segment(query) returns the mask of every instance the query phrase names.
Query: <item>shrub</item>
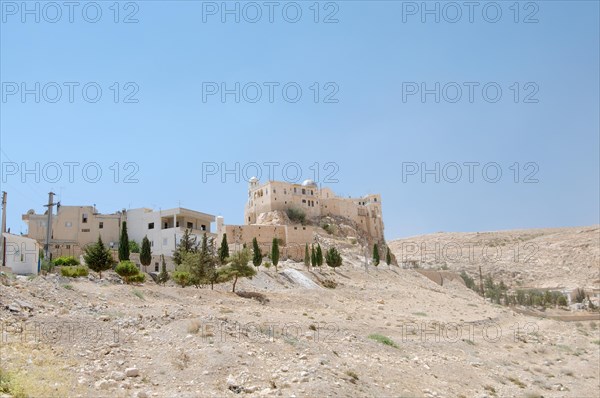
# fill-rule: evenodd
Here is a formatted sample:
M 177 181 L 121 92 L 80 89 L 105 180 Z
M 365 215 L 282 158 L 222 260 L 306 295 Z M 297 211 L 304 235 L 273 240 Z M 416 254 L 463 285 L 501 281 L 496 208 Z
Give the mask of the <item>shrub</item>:
M 132 290 L 132 294 L 139 298 L 139 299 L 144 300 L 145 300 L 142 292 L 138 290 L 134 289 Z
M 88 276 L 89 272 L 89 269 L 85 266 L 78 265 L 80 266 L 65 266 L 61 267 L 61 275 L 67 277 L 75 278 L 76 277 L 83 277 Z
M 172 274 L 172 278 L 174 282 L 182 287 L 186 287 L 190 284 L 191 276 L 189 272 L 181 271 L 174 271 Z
M 368 338 L 378 342 L 395 348 L 399 348 L 399 347 L 394 341 L 387 337 L 379 334 L 372 334 L 368 336 Z
M 71 256 L 62 256 L 57 258 L 52 261 L 55 266 L 70 266 L 79 265 L 80 263 L 75 257 Z
M 329 289 L 334 289 L 337 287 L 337 283 L 335 281 L 328 279 L 321 281 L 322 286 Z
M 236 292 L 236 294 L 240 297 L 247 298 L 251 298 L 256 300 L 262 304 L 268 303 L 269 301 L 264 294 L 257 292 L 248 292 L 242 291 L 240 292 Z
M 130 283 L 131 278 L 139 274 L 139 271 L 136 265 L 130 261 L 126 260 L 122 261 L 116 266 L 115 271 L 119 276 L 123 277 L 126 284 Z
M 336 248 L 332 247 L 327 252 L 325 258 L 327 265 L 335 269 L 340 266 L 342 265 L 342 258 Z
M 51 262 L 45 259 L 43 259 L 42 258 L 40 267 L 42 271 L 43 271 L 46 273 L 51 273 L 54 269 L 55 265 Z
M 575 301 L 577 303 L 582 303 L 585 298 L 585 293 L 583 289 L 579 288 L 576 290 Z
M 306 215 L 304 211 L 302 209 L 294 208 L 288 208 L 286 212 L 289 219 L 293 222 L 304 224 L 306 219 Z
M 461 277 L 465 283 L 466 287 L 473 290 L 476 290 L 476 287 L 474 279 L 471 277 L 463 270 L 460 274 Z
M 557 304 L 560 306 L 567 306 L 568 304 L 567 298 L 563 295 L 561 295 L 558 297 Z
M 132 283 L 144 283 L 146 279 L 146 278 L 145 274 L 141 273 L 139 273 L 130 277 L 129 278 L 129 282 Z

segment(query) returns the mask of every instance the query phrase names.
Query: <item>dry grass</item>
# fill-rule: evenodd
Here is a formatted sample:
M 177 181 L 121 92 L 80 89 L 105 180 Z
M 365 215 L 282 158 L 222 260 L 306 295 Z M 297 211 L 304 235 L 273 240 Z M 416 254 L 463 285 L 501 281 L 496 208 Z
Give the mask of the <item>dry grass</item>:
M 7 367 L 3 372 L 2 378 L 4 387 L 12 389 L 8 393 L 16 398 L 25 397 L 39 397 L 72 396 L 83 393 L 82 387 L 77 384 L 71 369 L 75 365 L 73 361 L 62 358 L 60 347 L 49 347 L 43 344 L 15 342 L 2 344 L 0 355 L 2 359 L 2 365 Z M 1 387 L 0 393 L 4 393 Z
M 263 305 L 269 302 L 269 301 L 264 294 L 256 292 L 250 292 L 241 291 L 235 293 L 240 297 L 247 298 L 251 298 L 256 300 Z

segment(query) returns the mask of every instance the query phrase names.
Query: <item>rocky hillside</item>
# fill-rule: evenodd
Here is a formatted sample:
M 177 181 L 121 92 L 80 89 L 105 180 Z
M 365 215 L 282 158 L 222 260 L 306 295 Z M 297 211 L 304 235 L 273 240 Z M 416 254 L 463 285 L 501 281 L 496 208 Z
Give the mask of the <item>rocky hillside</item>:
M 438 285 L 413 270 L 382 266 L 365 271 L 361 262 L 348 260 L 337 273 L 329 269 L 307 271 L 300 263 L 281 263 L 278 270 L 261 268 L 256 278 L 238 281 L 238 290 L 264 294 L 254 299 L 232 294 L 230 283 L 215 286 L 216 290 L 159 286 L 151 282 L 136 286 L 122 285 L 116 275 L 108 271 L 102 281 L 92 276 L 73 280 L 54 275 L 25 278 L 6 277 L 0 289 L 1 365 L 4 380 L 10 380 L 10 391 L 45 397 L 131 397 L 286 396 L 307 397 L 324 396 L 488 397 L 503 396 L 588 397 L 597 396 L 600 339 L 597 321 L 574 324 L 528 317 L 488 303 L 459 283 Z
M 438 233 L 395 240 L 389 243 L 399 263 L 409 266 L 417 265 L 421 268 L 447 268 L 454 271 L 464 270 L 473 276 L 477 276 L 480 265 L 484 275 L 491 274 L 495 280 L 501 280 L 514 287 L 564 288 L 591 287 L 600 279 L 600 226 L 566 228 L 519 230 L 473 233 Z

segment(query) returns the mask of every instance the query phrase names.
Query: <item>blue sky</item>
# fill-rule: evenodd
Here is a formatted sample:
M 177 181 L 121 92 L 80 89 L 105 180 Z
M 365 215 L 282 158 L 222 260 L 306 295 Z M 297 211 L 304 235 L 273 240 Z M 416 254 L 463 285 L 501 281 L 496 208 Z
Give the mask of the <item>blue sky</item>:
M 254 6 L 238 1 L 240 23 L 232 13 L 222 23 L 221 2 L 177 1 L 120 2 L 117 24 L 113 2 L 96 2 L 103 13 L 94 24 L 96 5 L 81 1 L 74 10 L 72 24 L 66 7 L 59 18 L 48 2 L 38 2 L 40 22 L 21 8 L 21 2 L 1 2 L 0 44 L 2 189 L 8 192 L 8 225 L 15 233 L 27 231 L 19 216 L 32 207 L 40 213 L 51 189 L 65 205 L 96 205 L 102 213 L 137 207 L 169 208 L 180 206 L 224 216 L 227 223 L 242 223 L 247 184 L 241 171 L 253 172 L 248 163 L 262 164 L 263 181 L 269 171 L 264 162 L 277 162 L 274 179 L 285 179 L 281 169 L 287 164 L 290 181 L 298 164 L 303 178 L 315 178 L 314 169 L 319 169 L 319 183 L 333 170 L 337 182 L 324 183 L 345 196 L 381 192 L 387 239 L 440 231 L 469 231 L 599 224 L 599 108 L 599 7 L 597 1 L 558 1 L 520 2 L 517 16 L 514 2 L 480 2 L 469 22 L 469 10 L 462 5 L 460 19 L 446 2 L 427 2 L 429 8 L 440 7 L 439 23 L 428 13 L 422 23 L 422 2 L 380 1 L 320 2 L 316 24 L 314 2 L 277 2 L 271 23 L 264 3 L 256 23 L 245 21 L 256 16 Z M 233 174 L 203 176 L 203 161 L 233 168 L 240 163 L 239 183 Z M 208 86 L 232 89 L 240 82 L 240 98 L 207 94 Z M 406 94 L 410 87 L 433 89 L 438 81 L 440 98 Z M 439 183 L 430 175 L 421 175 L 422 166 L 433 170 L 439 162 Z M 78 162 L 71 182 L 65 162 Z M 471 182 L 468 177 L 468 162 L 477 162 Z M 262 98 L 253 104 L 256 84 L 262 88 Z M 473 102 L 469 101 L 467 83 L 474 85 Z M 274 87 L 273 102 L 268 101 L 268 83 Z M 292 102 L 297 86 L 303 91 L 297 102 Z M 94 183 L 95 168 L 100 168 L 103 177 Z M 137 183 L 123 181 L 132 170 Z M 297 23 L 292 23 L 297 8 L 303 12 Z M 452 183 L 458 163 L 462 177 Z M 416 163 L 419 172 L 402 175 Z M 59 165 L 63 177 L 55 178 L 55 163 Z M 103 89 L 96 103 L 94 86 Z M 455 103 L 456 87 L 461 87 L 462 95 Z M 503 173 L 497 182 L 492 182 L 498 169 Z M 115 183 L 114 163 L 121 170 Z M 69 101 L 69 83 L 73 88 L 73 102 Z M 282 87 L 291 87 L 286 101 Z M 35 93 L 21 96 L 23 87 Z M 56 86 L 63 87 L 57 103 Z M 496 86 L 503 92 L 495 101 Z M 122 23 L 127 16 L 137 23 Z M 88 84 L 87 98 L 81 91 Z

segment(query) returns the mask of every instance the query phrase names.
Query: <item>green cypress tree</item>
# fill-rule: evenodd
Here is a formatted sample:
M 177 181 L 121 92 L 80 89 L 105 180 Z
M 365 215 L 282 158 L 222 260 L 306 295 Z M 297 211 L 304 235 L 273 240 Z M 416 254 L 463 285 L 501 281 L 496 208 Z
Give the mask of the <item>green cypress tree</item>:
M 311 245 L 311 264 L 314 268 L 317 264 L 316 257 L 316 252 L 314 246 L 315 245 Z
M 145 236 L 142 241 L 142 245 L 140 255 L 140 263 L 144 266 L 144 270 L 146 273 L 146 268 L 152 261 L 152 256 L 150 242 L 147 237 L 148 236 Z
M 112 256 L 110 249 L 105 247 L 100 236 L 99 235 L 98 241 L 94 244 L 85 247 L 84 252 L 84 260 L 87 266 L 94 271 L 99 273 L 99 277 L 102 278 L 101 273 L 102 271 L 110 269 L 115 262 Z
M 323 257 L 322 250 L 320 246 L 320 244 L 317 245 L 316 254 L 316 262 L 317 266 L 321 267 L 323 263 Z
M 208 255 L 209 253 L 208 240 L 206 233 L 204 233 L 202 238 L 201 247 L 201 253 L 205 255 Z
M 272 262 L 275 267 L 277 273 L 277 267 L 279 260 L 280 253 L 279 250 L 279 243 L 277 238 L 273 238 L 272 246 L 271 259 Z
M 157 281 L 160 285 L 161 284 L 165 285 L 166 283 L 170 278 L 168 273 L 166 269 L 166 262 L 164 258 L 164 255 L 161 255 L 161 263 L 162 263 L 161 267 L 161 271 L 157 277 Z
M 391 256 L 391 252 L 389 248 L 390 247 L 387 247 L 386 254 L 386 262 L 389 267 L 392 262 Z
M 127 226 L 126 221 L 122 221 L 122 226 L 119 245 L 118 251 L 118 255 L 119 261 L 129 261 L 130 251 L 129 241 L 127 231 Z
M 373 247 L 373 264 L 374 266 L 378 266 L 380 262 L 380 258 L 379 254 L 378 245 L 375 243 Z
M 311 261 L 308 246 L 308 245 L 306 242 L 305 248 L 304 263 L 307 268 L 310 269 L 310 263 Z
M 227 260 L 229 256 L 229 251 L 227 239 L 227 235 L 223 233 L 223 236 L 220 248 L 219 247 L 218 254 L 219 260 L 223 265 Z
M 337 273 L 336 268 L 342 265 L 342 258 L 336 248 L 332 247 L 326 253 L 325 260 L 328 266 L 332 267 Z
M 253 257 L 252 261 L 254 266 L 258 268 L 261 265 L 262 261 L 262 255 L 261 250 L 258 244 L 256 237 L 254 237 L 252 242 L 253 246 Z

